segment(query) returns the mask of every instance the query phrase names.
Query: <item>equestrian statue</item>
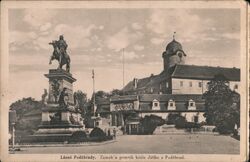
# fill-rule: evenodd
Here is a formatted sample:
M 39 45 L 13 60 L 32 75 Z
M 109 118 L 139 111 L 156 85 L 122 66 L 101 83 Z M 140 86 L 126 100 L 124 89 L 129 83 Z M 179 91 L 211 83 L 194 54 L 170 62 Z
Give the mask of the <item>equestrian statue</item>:
M 68 46 L 65 40 L 64 39 L 63 35 L 61 35 L 60 34 L 58 42 L 57 40 L 55 40 L 53 41 L 49 43 L 49 44 L 53 46 L 54 50 L 49 62 L 49 64 L 51 64 L 53 60 L 57 60 L 59 64 L 58 69 L 62 69 L 63 65 L 67 64 L 66 65 L 66 71 L 69 72 L 70 72 L 70 57 L 67 53 L 67 51 L 66 51 Z

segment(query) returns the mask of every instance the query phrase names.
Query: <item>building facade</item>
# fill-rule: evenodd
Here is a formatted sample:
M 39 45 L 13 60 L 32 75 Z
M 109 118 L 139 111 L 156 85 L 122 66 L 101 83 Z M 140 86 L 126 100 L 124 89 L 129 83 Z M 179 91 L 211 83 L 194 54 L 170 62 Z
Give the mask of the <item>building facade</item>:
M 136 118 L 139 119 L 144 117 L 147 115 L 155 115 L 167 120 L 170 114 L 178 114 L 186 118 L 188 122 L 200 123 L 205 121 L 204 113 L 205 109 L 205 102 L 201 95 L 208 90 L 208 83 L 217 75 L 223 75 L 229 82 L 229 86 L 233 91 L 239 92 L 240 86 L 240 69 L 234 68 L 214 67 L 206 66 L 186 65 L 185 62 L 187 55 L 184 51 L 181 44 L 174 39 L 166 46 L 166 50 L 162 53 L 163 63 L 163 71 L 157 75 L 152 74 L 148 77 L 140 79 L 135 78 L 126 85 L 123 90 L 128 95 L 124 96 L 113 96 L 105 102 L 107 108 L 107 101 L 110 107 L 109 117 L 113 126 L 123 126 L 130 134 L 133 129 L 138 130 L 138 121 L 133 120 Z

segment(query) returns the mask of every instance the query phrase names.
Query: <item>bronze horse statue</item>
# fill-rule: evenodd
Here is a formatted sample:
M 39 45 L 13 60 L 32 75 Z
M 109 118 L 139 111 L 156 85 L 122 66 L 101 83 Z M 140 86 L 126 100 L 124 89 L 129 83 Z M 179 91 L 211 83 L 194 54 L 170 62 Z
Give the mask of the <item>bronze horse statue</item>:
M 49 44 L 53 46 L 54 50 L 49 62 L 49 64 L 51 64 L 53 60 L 57 60 L 59 64 L 58 69 L 62 69 L 63 65 L 67 64 L 66 65 L 66 71 L 69 72 L 70 72 L 70 57 L 65 50 L 63 55 L 62 51 L 59 48 L 57 44 L 57 41 L 53 41 L 49 43 Z

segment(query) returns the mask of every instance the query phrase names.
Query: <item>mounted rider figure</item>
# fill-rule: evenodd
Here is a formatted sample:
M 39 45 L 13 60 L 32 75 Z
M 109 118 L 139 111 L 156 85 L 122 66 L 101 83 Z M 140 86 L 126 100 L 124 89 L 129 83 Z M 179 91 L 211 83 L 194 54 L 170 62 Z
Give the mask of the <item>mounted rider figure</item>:
M 59 47 L 60 55 L 61 55 L 60 58 L 59 62 L 61 63 L 63 57 L 64 58 L 65 58 L 67 54 L 66 51 L 68 46 L 65 40 L 64 39 L 63 35 L 60 35 L 59 38 L 58 42 L 57 40 L 56 42 L 58 49 Z
M 60 35 L 59 38 L 59 40 L 56 40 L 49 43 L 49 44 L 53 46 L 54 50 L 52 56 L 51 56 L 49 64 L 51 64 L 54 59 L 58 61 L 59 63 L 58 69 L 62 69 L 62 66 L 66 64 L 66 71 L 69 72 L 70 70 L 70 58 L 66 51 L 68 46 L 65 40 L 64 39 L 63 35 Z

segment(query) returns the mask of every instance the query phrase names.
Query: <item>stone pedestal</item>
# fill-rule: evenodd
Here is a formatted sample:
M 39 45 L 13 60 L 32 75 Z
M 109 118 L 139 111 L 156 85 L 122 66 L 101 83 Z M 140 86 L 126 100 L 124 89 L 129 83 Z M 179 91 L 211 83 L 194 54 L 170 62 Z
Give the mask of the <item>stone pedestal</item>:
M 55 138 L 58 142 L 58 138 L 62 138 L 62 141 L 67 140 L 71 137 L 74 132 L 79 131 L 84 131 L 85 127 L 84 128 L 83 120 L 80 113 L 76 110 L 74 106 L 73 89 L 73 84 L 76 80 L 71 74 L 62 69 L 51 69 L 48 74 L 44 74 L 49 80 L 49 90 L 48 101 L 46 107 L 42 109 L 42 121 L 37 132 L 33 135 L 37 140 L 39 142 L 48 142 L 46 141 L 52 142 Z M 67 106 L 62 107 L 58 103 L 59 95 L 63 89 L 63 88 L 67 88 L 68 99 Z M 38 139 L 43 139 L 41 140 Z
M 38 130 L 35 134 L 35 135 L 44 134 L 72 134 L 76 131 L 82 131 L 86 128 L 84 128 L 83 119 L 81 118 L 81 114 L 73 109 L 74 108 L 63 109 L 57 106 L 58 107 L 47 107 L 42 110 L 42 122 Z
M 77 80 L 71 76 L 73 75 L 69 73 L 62 69 L 50 69 L 49 72 L 49 74 L 45 74 L 45 75 L 49 80 L 49 89 L 48 100 L 48 104 L 50 104 L 57 103 L 60 92 L 64 89 L 62 88 L 67 88 L 68 97 L 68 101 L 71 105 L 72 104 L 74 103 L 73 94 L 73 82 L 74 82 Z M 55 94 L 56 93 L 58 94 Z

